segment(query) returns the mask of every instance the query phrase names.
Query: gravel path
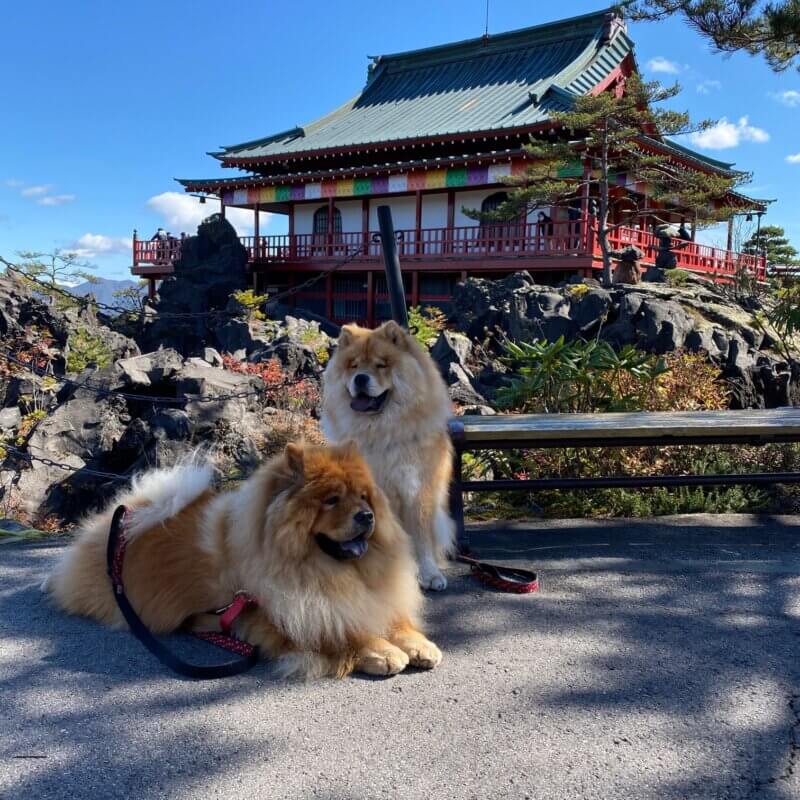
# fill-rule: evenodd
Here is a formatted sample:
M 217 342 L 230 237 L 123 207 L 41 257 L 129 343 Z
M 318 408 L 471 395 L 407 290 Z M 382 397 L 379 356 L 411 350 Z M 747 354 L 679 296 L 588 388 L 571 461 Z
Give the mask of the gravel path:
M 543 586 L 539 596 L 497 595 L 473 582 L 461 564 L 450 568 L 451 587 L 445 594 L 429 597 L 426 609 L 429 632 L 446 656 L 435 673 L 412 672 L 385 681 L 357 678 L 304 685 L 276 683 L 265 664 L 240 677 L 201 684 L 173 678 L 130 636 L 51 610 L 37 587 L 62 545 L 0 545 L 0 798 L 92 798 L 243 798 L 324 798 L 346 800 L 381 798 L 660 798 L 800 798 L 800 517 L 695 516 L 643 521 L 525 523 L 492 530 L 487 525 L 473 528 L 473 545 L 481 556 L 538 568 Z

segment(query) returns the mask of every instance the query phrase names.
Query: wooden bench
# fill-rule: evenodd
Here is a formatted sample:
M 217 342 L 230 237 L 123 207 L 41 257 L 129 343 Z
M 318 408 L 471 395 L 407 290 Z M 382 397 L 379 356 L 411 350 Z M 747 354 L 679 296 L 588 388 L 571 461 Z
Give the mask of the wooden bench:
M 478 491 L 613 488 L 792 483 L 800 482 L 800 473 L 765 473 L 710 475 L 670 475 L 645 477 L 540 478 L 488 480 L 462 480 L 462 455 L 468 451 L 548 448 L 662 446 L 720 444 L 763 444 L 777 442 L 800 442 L 800 408 L 792 407 L 766 410 L 507 415 L 458 417 L 450 420 L 449 428 L 455 451 L 454 476 L 451 488 L 451 512 L 456 522 L 459 546 L 468 547 L 464 524 L 463 493 Z

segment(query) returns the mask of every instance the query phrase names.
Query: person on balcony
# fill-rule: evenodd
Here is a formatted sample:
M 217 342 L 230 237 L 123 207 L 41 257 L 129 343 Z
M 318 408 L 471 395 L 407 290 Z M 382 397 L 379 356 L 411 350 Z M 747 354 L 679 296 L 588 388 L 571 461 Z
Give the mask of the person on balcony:
M 168 262 L 167 254 L 168 246 L 168 233 L 160 226 L 150 240 L 155 243 L 155 264 L 162 265 Z
M 537 233 L 539 240 L 539 249 L 549 249 L 549 242 L 553 235 L 553 224 L 552 217 L 543 211 L 539 211 L 537 217 Z

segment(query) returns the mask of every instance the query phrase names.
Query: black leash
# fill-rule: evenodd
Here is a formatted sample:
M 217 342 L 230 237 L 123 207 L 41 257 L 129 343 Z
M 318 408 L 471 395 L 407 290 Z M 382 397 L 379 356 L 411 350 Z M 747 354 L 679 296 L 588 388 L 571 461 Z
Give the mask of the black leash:
M 114 512 L 110 528 L 107 551 L 107 565 L 115 599 L 134 636 L 154 655 L 165 665 L 180 675 L 197 680 L 219 679 L 243 673 L 253 667 L 259 659 L 258 648 L 252 645 L 229 636 L 213 632 L 194 634 L 199 638 L 240 655 L 240 659 L 216 665 L 195 665 L 182 660 L 155 637 L 144 625 L 131 605 L 125 593 L 122 578 L 122 569 L 125 551 L 127 544 L 124 531 L 124 520 L 128 509 L 124 506 L 119 506 Z

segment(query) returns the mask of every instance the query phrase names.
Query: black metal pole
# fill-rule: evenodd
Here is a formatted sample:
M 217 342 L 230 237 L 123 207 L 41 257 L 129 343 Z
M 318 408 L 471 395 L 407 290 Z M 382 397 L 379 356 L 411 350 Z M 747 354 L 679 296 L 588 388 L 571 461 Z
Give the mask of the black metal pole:
M 405 294 L 390 206 L 382 205 L 377 208 L 377 213 L 384 260 L 386 277 L 393 319 L 404 328 L 408 329 L 408 319 Z

